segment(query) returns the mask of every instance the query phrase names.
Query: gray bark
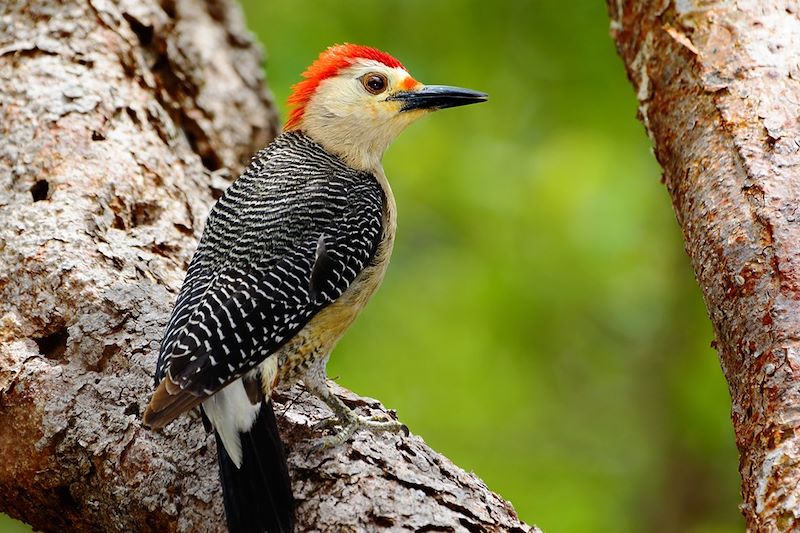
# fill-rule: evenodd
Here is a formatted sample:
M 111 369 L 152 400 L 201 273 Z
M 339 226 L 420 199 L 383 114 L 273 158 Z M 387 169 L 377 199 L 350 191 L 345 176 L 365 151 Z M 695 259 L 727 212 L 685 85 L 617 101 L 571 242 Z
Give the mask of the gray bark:
M 800 212 L 800 62 L 800 7 L 795 0 L 733 0 L 722 2 L 608 0 L 613 36 L 638 95 L 640 117 L 653 142 L 693 266 L 715 329 L 715 343 L 732 398 L 732 416 L 740 457 L 744 516 L 751 531 L 787 531 L 800 529 Z
M 0 510 L 44 530 L 151 531 L 215 531 L 225 529 L 213 438 L 205 433 L 196 415 L 184 416 L 159 433 L 142 428 L 139 418 L 153 389 L 152 377 L 160 336 L 210 206 L 251 155 L 276 134 L 277 116 L 263 84 L 259 50 L 245 29 L 239 9 L 229 0 L 69 0 L 11 0 L 0 5 L 0 458 Z M 506 502 L 414 436 L 359 434 L 347 445 L 321 452 L 311 452 L 309 425 L 328 415 L 324 407 L 298 388 L 279 395 L 277 409 L 288 450 L 300 530 L 336 531 L 387 528 L 392 529 L 529 531 Z M 378 403 L 339 389 L 339 395 L 365 415 L 386 411 Z

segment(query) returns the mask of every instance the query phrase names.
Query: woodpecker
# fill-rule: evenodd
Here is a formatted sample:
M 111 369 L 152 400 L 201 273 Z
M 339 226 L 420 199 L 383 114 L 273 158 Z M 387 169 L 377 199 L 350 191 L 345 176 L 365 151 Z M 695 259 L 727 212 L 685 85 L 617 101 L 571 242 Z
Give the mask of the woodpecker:
M 338 432 L 320 439 L 321 447 L 344 443 L 356 430 L 393 431 L 402 427 L 397 421 L 368 419 L 358 416 L 328 389 L 325 368 L 332 350 L 381 283 L 391 254 L 396 228 L 396 203 L 380 162 L 390 142 L 411 123 L 431 111 L 485 101 L 487 94 L 451 86 L 425 85 L 415 80 L 395 57 L 373 48 L 345 43 L 327 48 L 308 68 L 288 99 L 292 110 L 281 135 L 254 156 L 243 174 L 227 189 L 211 211 L 165 331 L 156 368 L 156 389 L 143 416 L 144 425 L 158 429 L 199 404 L 207 428 L 215 433 L 227 521 L 230 532 L 292 531 L 294 522 L 293 499 L 284 451 L 278 433 L 270 394 L 278 386 L 302 380 L 307 390 L 324 401 L 336 416 Z

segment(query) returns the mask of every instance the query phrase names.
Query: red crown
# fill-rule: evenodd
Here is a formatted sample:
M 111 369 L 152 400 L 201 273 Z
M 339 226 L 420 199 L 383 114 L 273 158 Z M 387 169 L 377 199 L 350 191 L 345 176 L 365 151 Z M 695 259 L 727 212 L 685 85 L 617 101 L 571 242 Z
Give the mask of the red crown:
M 293 107 L 284 129 L 289 130 L 297 128 L 304 114 L 306 106 L 322 81 L 338 74 L 341 69 L 349 66 L 359 59 L 367 59 L 379 62 L 391 68 L 399 67 L 403 68 L 402 64 L 392 56 L 374 48 L 346 43 L 344 44 L 331 46 L 320 54 L 317 60 L 313 62 L 303 74 L 304 79 L 292 87 L 293 91 L 288 100 L 288 104 Z

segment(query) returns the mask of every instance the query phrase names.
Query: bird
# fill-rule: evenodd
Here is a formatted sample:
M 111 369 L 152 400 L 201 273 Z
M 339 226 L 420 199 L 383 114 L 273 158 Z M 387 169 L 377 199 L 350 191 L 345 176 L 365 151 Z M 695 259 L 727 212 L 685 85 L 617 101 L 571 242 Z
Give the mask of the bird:
M 327 47 L 302 75 L 288 99 L 290 113 L 281 134 L 254 156 L 240 177 L 231 184 L 211 209 L 164 333 L 155 370 L 156 388 L 143 415 L 143 425 L 157 430 L 198 405 L 207 430 L 214 431 L 227 524 L 231 533 L 286 532 L 294 530 L 294 503 L 286 457 L 278 431 L 271 395 L 276 388 L 302 381 L 306 389 L 321 400 L 332 410 L 339 431 L 319 439 L 318 446 L 329 447 L 345 443 L 357 430 L 396 431 L 404 427 L 395 420 L 376 420 L 356 415 L 327 386 L 326 367 L 331 351 L 381 284 L 391 255 L 396 231 L 396 203 L 382 166 L 382 156 L 392 141 L 409 125 L 432 111 L 486 101 L 488 94 L 459 87 L 423 84 L 412 77 L 398 59 L 373 47 L 347 43 Z

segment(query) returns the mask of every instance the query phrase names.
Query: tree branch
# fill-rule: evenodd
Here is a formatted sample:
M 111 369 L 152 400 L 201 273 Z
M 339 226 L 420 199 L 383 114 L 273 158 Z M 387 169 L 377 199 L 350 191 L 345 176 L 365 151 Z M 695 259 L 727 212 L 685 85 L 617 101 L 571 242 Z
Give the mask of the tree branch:
M 800 68 L 796 59 L 800 43 L 800 23 L 796 2 L 773 0 L 743 0 L 703 3 L 608 0 L 613 36 L 637 92 L 640 117 L 655 148 L 693 266 L 715 329 L 715 342 L 732 397 L 732 415 L 740 456 L 744 514 L 750 531 L 794 530 L 800 527 L 800 308 L 800 127 L 797 119 L 800 102 Z
M 44 531 L 215 531 L 225 529 L 213 438 L 205 433 L 196 415 L 182 417 L 160 433 L 143 429 L 139 418 L 151 392 L 155 358 L 163 328 L 209 208 L 250 155 L 276 134 L 277 116 L 263 86 L 259 51 L 245 30 L 240 11 L 230 0 L 75 0 L 11 0 L 0 7 L 0 369 L 0 509 Z M 299 530 L 336 531 L 389 527 L 447 531 L 529 531 L 508 504 L 414 436 L 360 434 L 341 448 L 311 453 L 309 425 L 329 414 L 309 394 L 294 402 L 300 388 L 279 396 L 277 409 L 287 446 L 298 510 Z M 378 403 L 339 389 L 339 395 L 366 415 L 385 411 Z

